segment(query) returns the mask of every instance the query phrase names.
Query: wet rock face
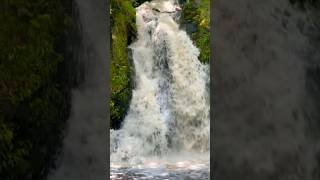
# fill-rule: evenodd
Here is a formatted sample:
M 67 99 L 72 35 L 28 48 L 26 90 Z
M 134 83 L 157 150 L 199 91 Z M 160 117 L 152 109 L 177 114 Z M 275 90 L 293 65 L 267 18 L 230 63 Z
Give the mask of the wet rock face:
M 309 91 L 310 87 L 315 87 L 317 78 L 310 79 L 318 72 L 317 68 L 308 69 L 312 66 L 319 66 L 319 51 L 306 33 L 301 30 L 307 28 L 312 20 L 305 13 L 293 8 L 289 1 L 263 1 L 237 0 L 232 2 L 224 1 L 219 3 L 214 10 L 216 15 L 215 24 L 216 31 L 215 38 L 216 48 L 214 68 L 215 98 L 214 112 L 216 116 L 215 123 L 216 134 L 215 141 L 216 168 L 215 173 L 216 179 L 231 180 L 235 179 L 239 180 L 246 179 L 273 180 L 318 179 L 314 173 L 317 167 L 316 155 L 319 150 L 318 142 L 319 137 L 311 135 L 320 130 L 316 123 L 319 118 L 319 108 L 313 100 L 317 95 Z M 310 122 L 315 123 L 310 127 Z
M 188 34 L 191 34 L 197 31 L 197 25 L 194 23 L 186 23 L 185 25 L 185 29 Z

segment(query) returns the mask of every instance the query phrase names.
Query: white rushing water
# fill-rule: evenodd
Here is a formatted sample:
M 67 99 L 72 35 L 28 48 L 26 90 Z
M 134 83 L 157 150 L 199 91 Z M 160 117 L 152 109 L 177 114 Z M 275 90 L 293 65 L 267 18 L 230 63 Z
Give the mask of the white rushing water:
M 169 0 L 156 0 L 151 2 L 146 2 L 136 9 L 136 20 L 138 32 L 137 41 L 129 46 L 132 50 L 135 73 L 134 81 L 135 85 L 132 94 L 132 98 L 128 113 L 120 130 L 111 130 L 110 134 L 111 150 L 111 166 L 119 168 L 124 166 L 124 163 L 131 167 L 141 164 L 146 169 L 152 158 L 158 164 L 169 159 L 177 159 L 176 164 L 180 162 L 187 157 L 191 168 L 198 165 L 191 165 L 195 159 L 205 163 L 208 171 L 210 140 L 210 118 L 209 111 L 210 107 L 209 96 L 209 66 L 200 63 L 198 59 L 199 54 L 199 50 L 195 47 L 185 31 L 179 28 L 178 21 L 181 9 L 176 2 Z

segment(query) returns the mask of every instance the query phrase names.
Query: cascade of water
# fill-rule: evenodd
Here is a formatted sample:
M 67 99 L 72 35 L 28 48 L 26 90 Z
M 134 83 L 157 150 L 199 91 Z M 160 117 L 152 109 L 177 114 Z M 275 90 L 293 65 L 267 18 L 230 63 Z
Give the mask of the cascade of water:
M 124 124 L 120 130 L 111 130 L 110 134 L 111 142 L 111 161 L 128 160 L 136 160 L 149 155 L 164 155 L 170 152 L 179 151 L 188 151 L 209 152 L 209 146 L 210 128 L 208 82 L 209 84 L 208 66 L 200 63 L 198 59 L 199 51 L 192 43 L 185 31 L 179 29 L 179 25 L 176 21 L 179 17 L 180 9 L 177 3 L 171 0 L 156 0 L 151 2 L 146 2 L 137 8 L 136 19 L 138 31 L 138 36 L 137 41 L 130 46 L 133 52 L 133 58 L 135 70 L 135 86 L 132 93 L 132 99 L 128 113 L 124 120 Z

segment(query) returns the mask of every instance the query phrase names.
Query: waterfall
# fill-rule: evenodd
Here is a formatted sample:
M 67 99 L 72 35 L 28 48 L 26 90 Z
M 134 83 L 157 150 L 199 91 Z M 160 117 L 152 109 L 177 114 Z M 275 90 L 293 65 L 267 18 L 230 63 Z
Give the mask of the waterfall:
M 210 144 L 210 117 L 209 112 L 210 108 L 209 95 L 209 66 L 200 63 L 198 59 L 199 51 L 194 45 L 184 30 L 180 29 L 178 22 L 181 9 L 177 3 L 171 0 L 155 0 L 151 2 L 146 2 L 136 8 L 136 20 L 138 32 L 137 40 L 129 46 L 133 53 L 133 60 L 135 71 L 135 75 L 134 79 L 135 85 L 133 89 L 131 103 L 123 124 L 120 130 L 110 130 L 111 154 L 111 161 L 120 161 L 124 160 L 132 162 L 136 162 L 143 157 L 152 156 L 163 156 L 174 153 L 185 152 L 197 152 L 202 153 L 209 152 Z

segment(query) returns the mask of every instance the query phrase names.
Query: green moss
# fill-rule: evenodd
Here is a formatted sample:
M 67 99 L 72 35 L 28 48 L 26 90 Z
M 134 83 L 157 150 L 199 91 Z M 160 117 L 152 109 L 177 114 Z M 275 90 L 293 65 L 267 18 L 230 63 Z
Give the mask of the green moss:
M 110 68 L 111 86 L 111 96 L 109 104 L 111 113 L 110 117 L 111 121 L 111 128 L 119 128 L 121 123 L 123 119 L 129 103 L 131 94 L 130 83 L 131 66 L 129 60 L 127 48 L 133 35 L 136 30 L 135 19 L 135 10 L 131 1 L 129 0 L 124 0 L 120 1 L 116 0 L 111 0 L 111 30 L 112 34 L 111 45 L 111 64 Z
M 199 60 L 204 63 L 209 63 L 210 61 L 210 32 L 204 29 L 200 28 L 199 29 L 196 33 L 194 33 L 192 34 L 192 38 L 195 42 L 196 46 L 200 51 Z
M 191 23 L 196 25 L 197 27 L 197 31 L 193 33 L 192 33 L 191 37 L 196 46 L 199 48 L 200 52 L 199 60 L 203 63 L 209 63 L 210 61 L 210 0 L 204 0 L 198 1 L 201 3 L 199 3 L 195 0 L 190 0 L 184 4 L 183 5 L 182 17 L 186 24 L 187 23 Z

